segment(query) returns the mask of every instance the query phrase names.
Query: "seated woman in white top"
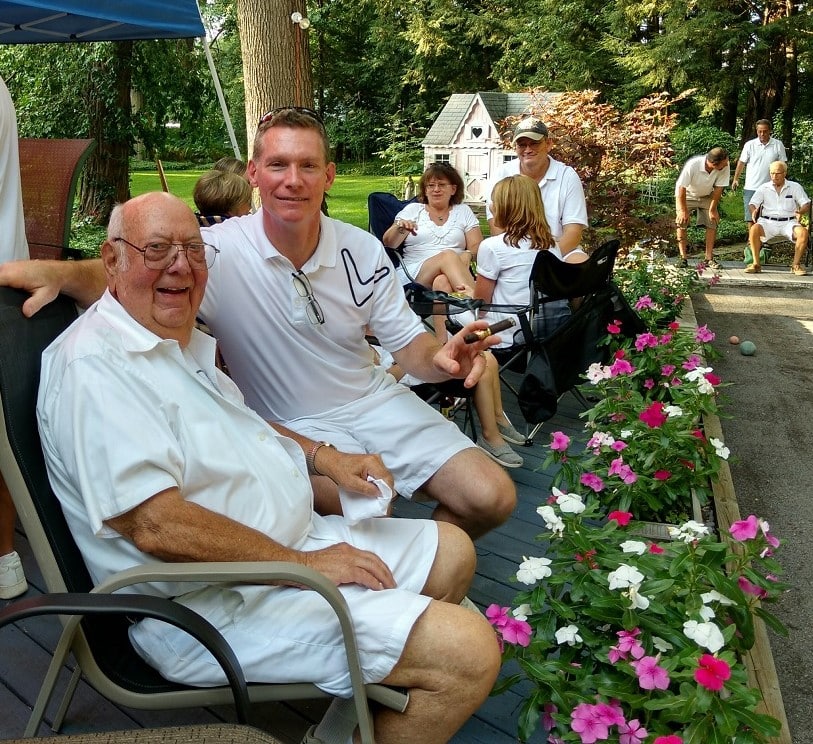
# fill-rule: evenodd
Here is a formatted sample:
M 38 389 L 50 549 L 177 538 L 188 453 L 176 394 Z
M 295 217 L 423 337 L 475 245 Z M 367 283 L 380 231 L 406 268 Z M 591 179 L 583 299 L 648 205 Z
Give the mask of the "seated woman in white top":
M 464 186 L 461 176 L 449 163 L 435 162 L 428 166 L 418 183 L 418 201 L 407 204 L 396 216 L 394 223 L 384 234 L 383 243 L 390 248 L 401 247 L 403 264 L 409 275 L 418 283 L 429 288 L 438 276 L 443 275 L 453 290 L 471 296 L 474 283 L 469 267 L 472 258 L 477 255 L 478 247 L 483 238 L 478 220 L 468 205 L 463 204 Z
M 514 175 L 499 181 L 492 192 L 492 210 L 495 222 L 504 232 L 481 241 L 478 257 L 478 271 L 474 296 L 490 304 L 527 305 L 530 301 L 530 275 L 538 250 L 548 250 L 561 260 L 571 263 L 587 261 L 588 255 L 579 247 L 573 248 L 564 256 L 555 242 L 545 216 L 544 208 L 537 183 L 525 175 Z M 545 304 L 545 317 L 548 323 L 543 332 L 548 334 L 570 314 L 567 302 L 562 300 Z M 509 331 L 501 333 L 502 343 L 493 348 L 503 348 L 522 341 L 521 331 L 517 330 L 513 337 Z M 492 323 L 507 317 L 517 317 L 506 313 L 489 312 L 482 315 Z

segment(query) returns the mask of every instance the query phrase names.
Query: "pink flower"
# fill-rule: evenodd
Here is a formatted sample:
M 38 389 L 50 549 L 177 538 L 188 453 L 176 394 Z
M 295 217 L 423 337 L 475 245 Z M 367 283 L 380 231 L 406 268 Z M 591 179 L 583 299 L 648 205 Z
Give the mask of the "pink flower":
M 632 470 L 630 466 L 625 464 L 622 458 L 620 457 L 613 459 L 608 470 L 608 475 L 618 475 L 621 480 L 626 484 L 630 484 L 637 481 L 637 475 Z
M 550 731 L 555 725 L 555 721 L 551 715 L 559 711 L 558 710 L 557 706 L 550 702 L 543 705 L 542 725 L 545 731 Z
M 676 321 L 672 321 L 667 326 L 669 330 L 674 331 L 678 330 L 680 327 L 680 323 Z
M 616 359 L 610 367 L 609 369 L 611 378 L 626 374 L 630 374 L 636 370 L 626 359 Z
M 552 440 L 550 446 L 551 450 L 563 452 L 567 450 L 571 440 L 567 435 L 560 431 L 552 432 L 551 438 Z
M 620 724 L 618 728 L 619 738 L 619 744 L 639 744 L 644 741 L 648 734 L 647 730 L 641 725 L 637 719 L 633 719 L 628 722 Z
M 653 379 L 651 378 L 647 378 L 644 382 L 643 384 L 646 389 L 650 390 L 655 387 L 655 383 Z
M 713 373 L 709 372 L 704 374 L 704 377 L 711 385 L 716 386 L 721 383 L 721 378 Z
M 532 629 L 529 623 L 509 616 L 505 625 L 501 628 L 502 638 L 508 643 L 525 647 L 529 646 L 532 633 Z
M 665 481 L 671 478 L 672 474 L 670 471 L 663 469 L 658 469 L 653 474 L 653 479 L 660 481 Z
M 759 530 L 759 521 L 757 517 L 752 514 L 747 519 L 734 522 L 730 527 L 730 532 L 734 539 L 738 541 L 745 541 L 755 538 Z
M 593 473 L 583 473 L 580 478 L 580 483 L 595 491 L 593 492 L 599 493 L 604 487 L 604 482 L 600 477 Z
M 571 715 L 571 729 L 580 736 L 582 744 L 592 744 L 597 741 L 607 739 L 609 735 L 609 728 L 603 717 L 597 709 L 597 706 L 586 703 L 581 703 L 572 710 Z
M 637 351 L 642 351 L 647 348 L 654 348 L 658 346 L 658 338 L 650 332 L 646 332 L 637 336 L 634 344 Z
M 746 578 L 741 575 L 738 579 L 738 584 L 741 590 L 746 593 L 763 599 L 768 594 L 766 590 L 754 584 Z
M 701 364 L 702 360 L 699 356 L 693 354 L 681 365 L 684 370 L 689 371 L 696 369 Z
M 669 735 L 665 736 L 661 736 L 656 738 L 653 744 L 683 744 L 683 741 L 681 737 L 674 735 Z
M 502 607 L 495 603 L 493 603 L 486 609 L 485 614 L 491 625 L 497 628 L 501 628 L 508 622 L 510 607 Z
M 649 546 L 649 552 L 653 554 L 661 554 L 665 551 L 661 546 L 655 543 L 651 543 Z
M 657 689 L 664 690 L 668 688 L 670 682 L 668 672 L 662 667 L 658 666 L 658 657 L 646 656 L 631 663 L 638 677 L 639 684 L 642 689 L 649 690 Z
M 615 440 L 610 446 L 611 449 L 617 452 L 619 452 L 627 448 L 628 445 L 624 441 L 620 440 Z
M 638 299 L 634 306 L 635 310 L 639 311 L 645 309 L 650 309 L 654 307 L 654 303 L 648 295 L 644 295 Z
M 633 514 L 629 512 L 623 511 L 613 511 L 609 513 L 608 518 L 617 522 L 621 526 L 627 526 L 632 518 Z
M 664 377 L 669 377 L 674 373 L 676 369 L 675 365 L 671 364 L 667 364 L 662 366 L 661 371 L 661 375 Z
M 660 401 L 654 401 L 643 411 L 639 415 L 639 419 L 645 423 L 651 428 L 660 428 L 667 419 L 667 415 L 663 412 L 664 404 Z
M 713 341 L 716 335 L 711 331 L 710 331 L 706 325 L 704 325 L 697 328 L 695 335 L 695 340 L 700 343 L 707 343 Z
M 704 654 L 700 657 L 698 669 L 694 673 L 694 678 L 699 684 L 712 691 L 718 691 L 722 689 L 726 680 L 730 679 L 731 673 L 731 669 L 727 662 L 712 655 L 708 654 Z
M 620 320 L 615 319 L 607 325 L 607 330 L 609 334 L 614 335 L 621 333 L 621 325 L 622 325 Z

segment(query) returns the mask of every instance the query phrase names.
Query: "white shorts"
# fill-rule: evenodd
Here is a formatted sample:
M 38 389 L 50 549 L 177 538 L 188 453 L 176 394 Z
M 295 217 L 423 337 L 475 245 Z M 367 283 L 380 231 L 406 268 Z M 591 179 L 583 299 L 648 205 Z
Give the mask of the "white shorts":
M 175 599 L 196 611 L 218 628 L 235 652 L 249 683 L 313 682 L 330 695 L 350 697 L 352 690 L 339 624 L 327 601 L 315 592 L 290 587 L 247 585 L 224 585 L 205 588 Z M 315 517 L 314 530 L 302 550 L 313 551 L 343 541 L 378 554 L 390 568 L 399 587 L 394 590 L 373 591 L 354 584 L 339 587 L 348 604 L 356 633 L 364 682 L 379 682 L 389 675 L 402 654 L 413 625 L 432 600 L 419 593 L 427 581 L 438 547 L 437 523 L 428 520 L 368 519 L 350 528 L 340 517 Z M 161 621 L 147 619 L 130 628 L 130 637 L 138 653 L 167 679 L 201 687 L 225 684 L 226 679 L 214 657 L 189 635 Z
M 763 243 L 775 237 L 780 236 L 785 238 L 791 242 L 795 242 L 793 235 L 793 229 L 801 224 L 794 219 L 787 221 L 783 221 L 769 220 L 764 218 L 760 218 L 757 223 L 763 228 L 764 236 L 760 238 Z
M 351 403 L 316 416 L 299 418 L 283 423 L 290 429 L 313 440 L 329 442 L 341 451 L 353 453 L 375 453 L 380 455 L 384 463 L 394 476 L 396 491 L 402 496 L 408 498 L 427 481 L 452 457 L 465 449 L 475 446 L 471 439 L 464 435 L 455 423 L 447 419 L 407 388 L 388 376 L 379 390 Z

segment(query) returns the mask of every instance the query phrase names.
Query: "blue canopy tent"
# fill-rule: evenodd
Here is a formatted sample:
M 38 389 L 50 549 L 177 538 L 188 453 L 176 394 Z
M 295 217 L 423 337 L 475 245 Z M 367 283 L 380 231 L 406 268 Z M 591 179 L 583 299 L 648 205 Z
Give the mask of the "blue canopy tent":
M 240 153 L 207 40 L 205 30 L 196 0 L 65 0 L 61 2 L 44 0 L 0 0 L 0 44 L 143 40 L 165 38 L 201 38 L 209 67 L 235 154 L 239 159 Z

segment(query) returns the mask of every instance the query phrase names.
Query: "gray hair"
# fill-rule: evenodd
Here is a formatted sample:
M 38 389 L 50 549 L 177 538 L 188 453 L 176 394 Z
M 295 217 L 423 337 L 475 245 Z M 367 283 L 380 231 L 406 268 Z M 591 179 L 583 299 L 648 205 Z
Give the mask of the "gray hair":
M 116 269 L 120 272 L 124 272 L 128 270 L 130 266 L 127 247 L 115 238 L 122 237 L 125 221 L 123 203 L 117 203 L 112 209 L 107 229 L 107 241 L 113 248 L 116 258 Z

